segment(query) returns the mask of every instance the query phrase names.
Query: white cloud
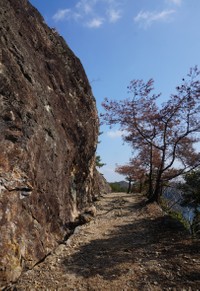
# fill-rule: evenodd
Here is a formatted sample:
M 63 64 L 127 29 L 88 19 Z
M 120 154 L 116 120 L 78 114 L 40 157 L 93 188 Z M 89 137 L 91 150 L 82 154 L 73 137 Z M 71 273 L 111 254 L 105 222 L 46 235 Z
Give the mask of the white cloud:
M 108 165 L 105 166 L 100 169 L 100 171 L 104 176 L 108 182 L 113 182 L 120 181 L 124 180 L 123 176 L 115 172 L 115 170 L 116 166 Z
M 170 3 L 180 6 L 182 4 L 182 0 L 167 0 L 168 3 Z
M 111 8 L 111 10 L 110 8 L 107 12 L 108 17 L 110 22 L 113 23 L 117 22 L 122 16 L 121 12 L 120 10 L 116 10 Z
M 64 19 L 68 18 L 71 11 L 70 9 L 62 9 L 58 10 L 55 14 L 54 13 L 53 20 L 58 21 L 64 20 Z
M 80 24 L 90 28 L 98 28 L 102 26 L 103 24 L 108 23 L 116 23 L 122 16 L 122 5 L 120 0 L 79 0 L 77 4 L 75 4 L 73 8 L 69 9 L 61 9 L 57 11 L 53 17 L 53 20 L 56 21 L 67 20 L 71 20 L 79 22 Z M 120 10 L 119 8 L 120 5 Z
M 87 26 L 91 28 L 98 28 L 103 25 L 104 19 L 102 18 L 93 18 L 92 20 L 86 23 L 86 27 Z
M 93 6 L 94 6 L 96 1 L 90 0 L 91 1 L 86 0 L 82 0 L 78 2 L 75 7 L 80 11 L 85 14 L 89 14 L 93 12 Z
M 109 131 L 107 132 L 107 136 L 113 139 L 116 138 L 122 137 L 123 134 L 124 136 L 124 131 L 118 130 L 114 130 L 116 131 Z
M 175 10 L 165 10 L 158 12 L 144 11 L 140 11 L 136 17 L 135 16 L 134 21 L 140 23 L 143 27 L 147 27 L 151 25 L 153 22 L 160 21 L 164 21 L 168 20 L 170 16 L 176 12 Z

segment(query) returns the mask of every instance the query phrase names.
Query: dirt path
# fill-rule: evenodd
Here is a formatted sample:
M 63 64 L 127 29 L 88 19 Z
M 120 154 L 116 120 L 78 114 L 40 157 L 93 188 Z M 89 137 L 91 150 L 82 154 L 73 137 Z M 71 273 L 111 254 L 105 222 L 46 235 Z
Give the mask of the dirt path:
M 69 290 L 78 291 L 91 290 L 95 291 L 150 290 L 188 290 L 186 291 L 200 290 L 200 248 L 199 241 L 191 240 L 178 223 L 174 223 L 169 217 L 164 217 L 162 212 L 157 205 L 152 205 L 144 206 L 144 202 L 142 196 L 135 196 L 122 193 L 112 194 L 103 196 L 97 203 L 97 215 L 95 219 L 89 223 L 77 228 L 66 244 L 62 244 L 42 263 L 38 265 L 33 269 L 23 274 L 19 281 L 16 285 L 14 290 Z

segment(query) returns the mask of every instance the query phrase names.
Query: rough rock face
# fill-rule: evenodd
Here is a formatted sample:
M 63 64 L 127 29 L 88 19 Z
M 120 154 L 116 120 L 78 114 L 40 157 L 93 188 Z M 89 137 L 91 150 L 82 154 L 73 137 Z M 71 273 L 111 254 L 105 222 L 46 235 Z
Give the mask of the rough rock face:
M 92 202 L 93 196 L 92 188 L 94 184 L 93 172 L 95 161 L 94 157 L 98 134 L 98 121 L 95 103 L 87 78 L 81 63 L 58 34 L 46 26 L 43 19 L 36 9 L 31 6 L 27 0 L 0 0 L 0 7 L 0 282 L 3 287 L 7 282 L 16 280 L 23 269 L 31 267 L 49 253 L 65 235 L 65 226 L 69 221 L 73 221 L 80 211 Z
M 101 173 L 99 173 L 95 168 L 94 175 L 94 185 L 93 190 L 94 188 L 94 193 L 97 193 L 98 195 L 98 196 L 103 194 L 112 193 L 111 188 L 109 184 Z

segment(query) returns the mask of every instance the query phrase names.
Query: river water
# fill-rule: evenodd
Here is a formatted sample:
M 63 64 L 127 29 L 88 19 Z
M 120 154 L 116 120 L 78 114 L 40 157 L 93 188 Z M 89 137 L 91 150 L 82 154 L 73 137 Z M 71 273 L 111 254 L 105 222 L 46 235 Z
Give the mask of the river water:
M 195 217 L 195 208 L 191 206 L 183 206 L 181 205 L 183 201 L 183 196 L 182 191 L 178 189 L 175 187 L 166 187 L 163 192 L 163 198 L 166 200 L 168 208 L 177 212 L 180 212 L 183 216 L 184 218 L 189 224 L 191 226 Z M 200 212 L 200 207 L 197 207 L 198 211 Z

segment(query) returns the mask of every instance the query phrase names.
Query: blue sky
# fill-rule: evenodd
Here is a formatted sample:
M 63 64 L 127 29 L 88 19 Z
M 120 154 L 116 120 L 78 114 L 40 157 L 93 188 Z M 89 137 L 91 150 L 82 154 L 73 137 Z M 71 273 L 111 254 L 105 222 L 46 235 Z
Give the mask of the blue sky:
M 162 92 L 162 100 L 166 100 L 187 73 L 192 66 L 199 65 L 200 47 L 200 0 L 194 0 L 50 0 L 31 0 L 30 2 L 40 11 L 49 26 L 55 28 L 63 36 L 70 47 L 80 59 L 84 67 L 96 99 L 99 113 L 103 111 L 101 104 L 104 98 L 115 99 L 122 99 L 127 97 L 127 87 L 132 79 L 142 79 L 146 81 L 152 77 L 155 81 L 156 92 Z M 127 164 L 131 155 L 131 148 L 123 143 L 119 129 L 102 126 L 103 133 L 100 137 L 101 142 L 98 147 L 98 153 L 106 164 L 101 170 L 109 182 L 123 180 L 123 176 L 116 174 L 114 170 L 117 164 Z

